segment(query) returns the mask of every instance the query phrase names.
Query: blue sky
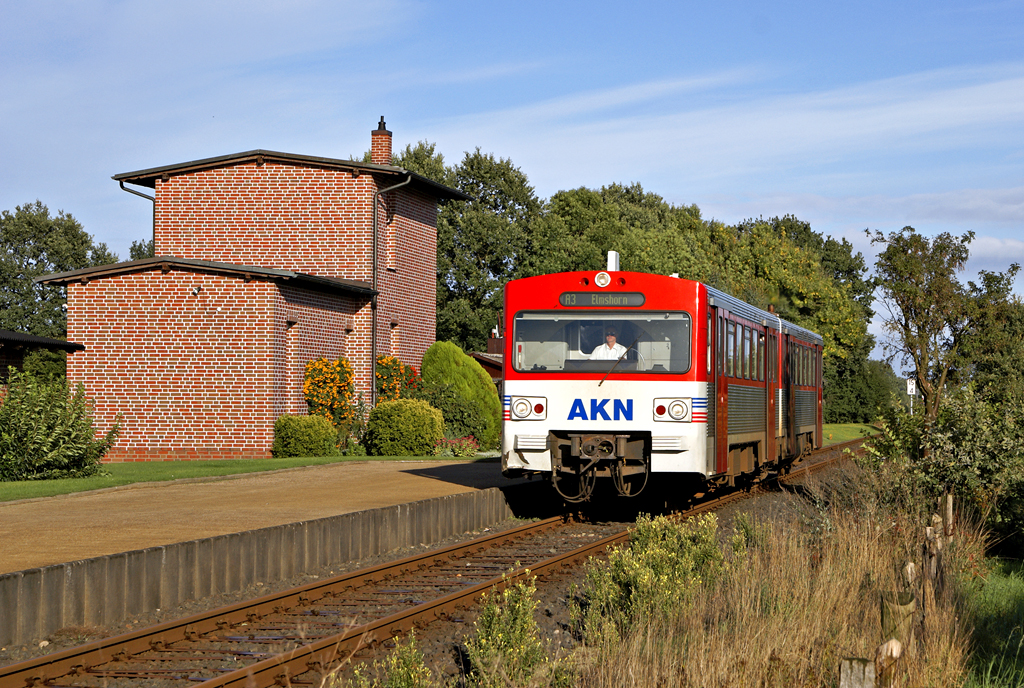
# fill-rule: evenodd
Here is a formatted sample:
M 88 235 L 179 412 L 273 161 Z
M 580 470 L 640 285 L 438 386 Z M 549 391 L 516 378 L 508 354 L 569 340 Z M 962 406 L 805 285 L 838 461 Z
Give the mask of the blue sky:
M 151 205 L 120 190 L 112 174 L 257 148 L 341 158 L 364 153 L 379 116 L 384 115 L 398 147 L 421 140 L 434 141 L 450 163 L 477 146 L 520 165 L 543 198 L 561 189 L 635 181 L 675 204 L 698 204 L 705 216 L 731 223 L 749 217 L 794 214 L 825 234 L 847 238 L 869 255 L 864 228 L 888 232 L 909 224 L 926 234 L 977 232 L 970 269 L 1004 270 L 1013 260 L 1024 264 L 1024 0 L 998 2 L 718 3 L 522 2 L 513 3 L 380 1 L 376 2 L 18 2 L 0 0 L 0 210 L 39 199 L 53 211 L 66 210 L 125 260 L 130 242 L 150 236 Z

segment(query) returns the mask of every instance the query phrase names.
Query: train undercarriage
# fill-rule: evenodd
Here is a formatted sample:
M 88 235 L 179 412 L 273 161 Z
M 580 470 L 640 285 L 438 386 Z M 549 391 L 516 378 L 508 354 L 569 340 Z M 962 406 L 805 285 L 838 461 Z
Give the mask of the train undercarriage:
M 651 478 L 652 440 L 650 432 L 618 433 L 577 433 L 552 431 L 548 436 L 547 446 L 551 457 L 550 479 L 555 490 L 567 503 L 585 503 L 593 497 L 598 481 L 608 479 L 620 497 L 637 497 L 648 487 Z M 727 471 L 719 473 L 665 473 L 665 477 L 683 475 L 692 479 L 691 489 L 698 493 L 707 493 L 722 487 L 733 487 L 753 484 L 770 474 L 785 474 L 814 447 L 813 434 L 802 434 L 795 438 L 796 454 L 786 457 L 781 450 L 769 460 L 765 455 L 763 441 L 737 443 L 730 446 Z M 523 471 L 511 471 L 509 477 Z

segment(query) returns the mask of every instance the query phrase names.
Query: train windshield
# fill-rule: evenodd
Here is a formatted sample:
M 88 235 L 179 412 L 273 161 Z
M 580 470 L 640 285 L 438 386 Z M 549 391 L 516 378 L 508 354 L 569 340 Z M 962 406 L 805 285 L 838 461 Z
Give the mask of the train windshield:
M 589 311 L 585 312 L 520 312 L 515 316 L 513 333 L 514 341 L 512 366 L 519 372 L 608 372 L 614 364 L 616 372 L 681 373 L 689 371 L 691 358 L 691 316 L 685 312 L 645 311 L 615 312 Z

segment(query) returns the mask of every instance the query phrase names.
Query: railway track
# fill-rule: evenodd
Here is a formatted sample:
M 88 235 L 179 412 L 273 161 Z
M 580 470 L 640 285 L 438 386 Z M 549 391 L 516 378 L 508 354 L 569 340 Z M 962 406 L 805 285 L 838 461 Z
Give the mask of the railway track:
M 556 517 L 485 537 L 159 625 L 0 668 L 0 688 L 110 688 L 165 687 L 200 684 L 203 688 L 262 688 L 272 686 L 318 685 L 335 664 L 360 649 L 406 633 L 415 627 L 456 615 L 494 586 L 511 583 L 531 575 L 542 578 L 563 568 L 574 566 L 629 538 L 628 530 L 619 525 L 586 524 Z M 778 480 L 791 480 L 823 468 L 860 444 L 859 440 L 826 448 L 811 455 L 814 460 Z M 742 490 L 701 500 L 679 515 L 683 518 L 710 511 L 768 488 L 766 481 Z

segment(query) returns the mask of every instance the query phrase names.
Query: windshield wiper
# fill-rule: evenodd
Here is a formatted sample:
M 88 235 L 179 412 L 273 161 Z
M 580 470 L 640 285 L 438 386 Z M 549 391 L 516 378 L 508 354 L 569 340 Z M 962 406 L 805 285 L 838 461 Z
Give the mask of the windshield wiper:
M 629 350 L 633 348 L 640 339 L 642 335 L 638 335 L 638 336 L 630 346 L 626 348 L 624 352 L 616 361 L 613 365 L 601 380 L 598 385 L 600 387 L 607 378 L 615 369 L 618 365 L 625 357 L 628 353 Z

